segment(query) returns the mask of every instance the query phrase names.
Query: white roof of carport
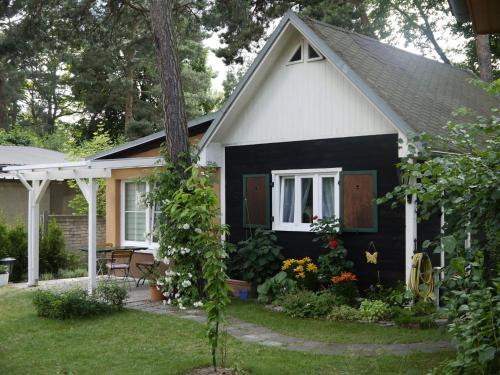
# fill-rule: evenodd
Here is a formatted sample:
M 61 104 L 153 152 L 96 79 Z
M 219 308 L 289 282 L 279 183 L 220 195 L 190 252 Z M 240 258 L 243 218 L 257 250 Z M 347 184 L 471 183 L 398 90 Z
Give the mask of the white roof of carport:
M 141 168 L 152 168 L 163 164 L 163 159 L 155 157 L 144 157 L 142 158 L 130 158 L 102 160 L 89 160 L 48 164 L 38 164 L 3 167 L 3 172 L 18 178 L 28 190 L 29 207 L 28 218 L 28 286 L 37 286 L 39 277 L 39 204 L 51 180 L 75 179 L 88 203 L 88 272 L 89 277 L 88 286 L 90 292 L 96 287 L 97 278 L 96 271 L 96 220 L 97 186 L 96 179 L 111 177 L 112 169 Z

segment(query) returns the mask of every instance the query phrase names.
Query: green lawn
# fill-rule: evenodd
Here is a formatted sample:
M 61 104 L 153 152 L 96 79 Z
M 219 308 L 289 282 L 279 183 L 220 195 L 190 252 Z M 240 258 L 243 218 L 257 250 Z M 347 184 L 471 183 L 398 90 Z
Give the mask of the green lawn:
M 8 287 L 0 288 L 0 373 L 7 374 L 183 374 L 196 367 L 209 366 L 210 359 L 203 326 L 197 323 L 173 317 L 132 311 L 82 320 L 54 321 L 38 318 L 30 302 L 30 293 L 17 291 Z M 329 356 L 306 354 L 264 347 L 256 344 L 245 344 L 233 339 L 228 339 L 228 361 L 230 366 L 238 365 L 253 374 L 423 374 L 448 357 L 451 353 L 417 354 L 405 357 L 387 356 L 366 357 Z
M 399 328 L 395 326 L 389 327 L 373 324 L 350 322 L 338 322 L 325 320 L 292 318 L 283 313 L 272 311 L 257 303 L 252 301 L 233 300 L 229 308 L 229 315 L 248 322 L 260 324 L 278 332 L 292 336 L 318 341 L 337 343 L 404 343 L 446 340 L 447 336 L 445 328 L 424 330 Z

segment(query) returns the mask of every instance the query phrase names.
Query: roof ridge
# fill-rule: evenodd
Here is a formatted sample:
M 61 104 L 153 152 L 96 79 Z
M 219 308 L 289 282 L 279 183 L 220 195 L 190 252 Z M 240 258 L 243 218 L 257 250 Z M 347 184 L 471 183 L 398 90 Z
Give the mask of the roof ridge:
M 450 65 L 440 61 L 424 56 L 420 54 L 397 47 L 390 44 L 382 41 L 378 39 L 353 31 L 334 25 L 321 21 L 315 19 L 311 17 L 297 14 L 301 19 L 306 19 L 326 27 L 348 34 L 352 34 L 358 37 L 369 40 L 369 41 L 376 42 L 382 45 L 407 54 L 423 59 L 428 62 L 439 64 L 439 65 L 444 67 L 449 68 L 473 75 L 477 78 L 475 74 L 471 70 L 462 68 L 458 66 L 454 65 Z

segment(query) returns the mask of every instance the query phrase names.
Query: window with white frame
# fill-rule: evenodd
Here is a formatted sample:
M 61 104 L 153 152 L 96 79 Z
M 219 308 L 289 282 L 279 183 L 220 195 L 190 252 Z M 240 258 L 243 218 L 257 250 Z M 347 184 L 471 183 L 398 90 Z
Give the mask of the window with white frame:
M 122 198 L 121 211 L 121 242 L 125 245 L 147 245 L 153 248 L 157 247 L 158 239 L 155 230 L 158 224 L 161 212 L 158 205 L 151 207 L 145 203 L 145 195 L 149 192 L 150 188 L 149 183 L 145 182 L 131 181 L 122 181 L 121 198 Z
M 339 218 L 339 179 L 341 168 L 332 168 L 330 169 L 285 170 L 279 171 L 272 171 L 273 183 L 273 218 L 273 230 L 305 231 L 309 231 L 314 216 L 321 218 L 334 216 Z

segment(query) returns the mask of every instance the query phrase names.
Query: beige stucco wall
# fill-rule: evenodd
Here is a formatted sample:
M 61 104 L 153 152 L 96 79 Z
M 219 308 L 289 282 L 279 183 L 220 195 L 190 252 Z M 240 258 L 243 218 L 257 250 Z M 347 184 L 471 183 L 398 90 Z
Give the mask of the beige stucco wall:
M 129 169 L 116 169 L 112 171 L 112 176 L 106 180 L 106 242 L 112 243 L 116 245 L 120 244 L 120 209 L 121 202 L 120 198 L 121 190 L 121 181 L 124 180 L 132 179 L 149 176 L 153 172 L 153 168 L 131 168 Z M 157 147 L 149 150 L 143 151 L 131 157 L 156 157 L 160 156 L 160 148 Z M 202 138 L 203 134 L 198 134 L 190 137 L 190 143 L 194 145 Z M 217 174 L 216 190 L 219 197 L 220 185 L 220 170 Z

